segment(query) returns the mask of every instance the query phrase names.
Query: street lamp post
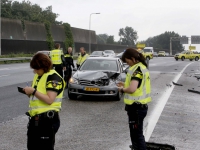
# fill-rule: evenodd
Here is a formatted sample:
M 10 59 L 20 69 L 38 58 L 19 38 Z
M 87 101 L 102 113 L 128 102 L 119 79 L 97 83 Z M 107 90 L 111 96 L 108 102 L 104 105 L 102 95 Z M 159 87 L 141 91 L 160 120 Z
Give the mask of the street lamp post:
M 91 30 L 90 32 L 91 24 L 91 15 L 94 14 L 101 14 L 99 13 L 92 13 L 90 14 L 89 23 L 89 55 L 91 52 Z

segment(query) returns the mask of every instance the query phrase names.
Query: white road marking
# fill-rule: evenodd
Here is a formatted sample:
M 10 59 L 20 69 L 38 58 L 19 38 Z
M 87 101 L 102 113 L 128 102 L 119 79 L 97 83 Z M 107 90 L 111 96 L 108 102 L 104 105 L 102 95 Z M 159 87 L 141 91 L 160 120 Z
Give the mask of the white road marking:
M 10 74 L 6 74 L 8 75 L 1 75 L 0 77 L 10 76 Z
M 156 125 L 163 110 L 173 90 L 175 86 L 173 85 L 172 84 L 171 88 L 167 88 L 166 91 L 161 97 L 158 101 L 159 101 L 158 103 L 152 112 L 150 116 L 147 121 L 148 122 L 147 126 L 144 130 L 144 134 L 146 142 L 147 140 L 148 142 L 150 138 Z M 189 65 L 193 63 L 194 62 L 187 64 L 181 71 L 177 76 L 176 75 L 173 81 L 176 82 L 178 81 L 184 71 Z

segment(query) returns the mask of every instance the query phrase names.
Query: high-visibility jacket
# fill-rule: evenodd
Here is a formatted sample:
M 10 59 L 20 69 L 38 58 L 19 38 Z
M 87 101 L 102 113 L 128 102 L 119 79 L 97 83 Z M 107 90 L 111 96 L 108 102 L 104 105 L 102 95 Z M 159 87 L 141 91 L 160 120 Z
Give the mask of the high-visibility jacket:
M 128 105 L 132 105 L 134 102 L 138 102 L 142 104 L 146 104 L 150 102 L 151 100 L 151 95 L 150 97 L 151 92 L 150 77 L 149 71 L 148 70 L 145 65 L 144 66 L 141 62 L 129 68 L 126 78 L 124 87 L 126 88 L 129 87 L 129 86 L 131 82 L 131 78 L 133 74 L 137 69 L 139 66 L 143 76 L 142 81 L 140 87 L 137 88 L 135 92 L 130 94 L 126 93 L 125 92 L 124 99 L 124 103 Z
M 80 65 L 87 59 L 89 55 L 87 54 L 86 54 L 83 56 L 80 54 L 77 59 L 77 64 Z
M 30 116 L 34 116 L 41 113 L 49 111 L 49 110 L 60 111 L 61 107 L 62 100 L 63 96 L 64 86 L 65 88 L 65 83 L 61 76 L 54 70 L 50 70 L 48 73 L 44 73 L 40 79 L 38 83 L 37 82 L 38 75 L 36 73 L 33 80 L 32 86 L 33 88 L 36 84 L 37 86 L 37 91 L 43 94 L 47 94 L 46 88 L 46 84 L 48 76 L 53 74 L 55 73 L 63 80 L 61 84 L 60 83 L 56 86 L 60 86 L 60 90 L 63 92 L 60 92 L 60 94 L 56 96 L 56 98 L 52 104 L 51 105 L 47 104 L 44 102 L 40 100 L 36 97 L 34 96 L 30 96 L 29 108 L 29 112 Z
M 63 55 L 63 51 L 58 49 L 54 49 L 56 50 L 52 50 L 50 53 L 50 57 L 52 61 L 53 64 L 62 64 L 61 54 L 62 55 Z

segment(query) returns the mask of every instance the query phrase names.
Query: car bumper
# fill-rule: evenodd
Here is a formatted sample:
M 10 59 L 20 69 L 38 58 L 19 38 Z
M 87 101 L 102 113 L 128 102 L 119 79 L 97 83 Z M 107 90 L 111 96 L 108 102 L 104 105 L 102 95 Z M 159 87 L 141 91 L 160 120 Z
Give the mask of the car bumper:
M 77 95 L 93 96 L 98 96 L 113 97 L 117 96 L 118 92 L 118 90 L 117 86 L 100 86 L 102 87 L 98 86 L 99 87 L 95 86 L 88 86 L 77 84 L 69 84 L 68 91 L 71 94 L 75 95 L 79 96 Z M 83 90 L 86 88 L 84 87 L 93 87 L 101 89 L 98 92 L 94 91 L 87 91 Z

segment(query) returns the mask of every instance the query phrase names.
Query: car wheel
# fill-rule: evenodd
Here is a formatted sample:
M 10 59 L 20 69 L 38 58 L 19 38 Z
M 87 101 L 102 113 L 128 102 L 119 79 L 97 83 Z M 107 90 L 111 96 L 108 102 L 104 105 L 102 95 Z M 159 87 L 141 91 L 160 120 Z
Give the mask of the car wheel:
M 195 59 L 195 61 L 198 61 L 199 59 L 200 58 L 196 56 Z
M 181 57 L 181 60 L 184 61 L 185 57 Z
M 190 59 L 190 61 L 193 61 L 193 59 Z
M 178 59 L 175 60 L 178 61 Z
M 150 57 L 146 57 L 146 60 L 150 60 Z
M 68 90 L 68 96 L 70 100 L 76 100 L 77 98 L 78 97 L 74 94 L 70 93 L 69 92 Z
M 116 101 L 120 101 L 122 97 L 123 94 L 120 92 L 119 93 L 118 91 L 117 96 L 114 97 L 115 102 Z

